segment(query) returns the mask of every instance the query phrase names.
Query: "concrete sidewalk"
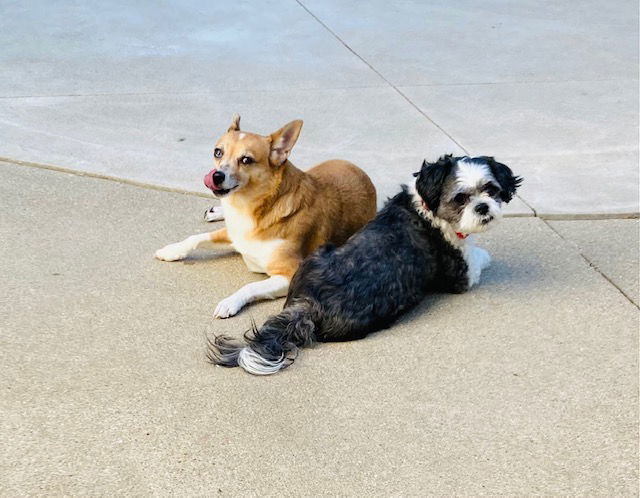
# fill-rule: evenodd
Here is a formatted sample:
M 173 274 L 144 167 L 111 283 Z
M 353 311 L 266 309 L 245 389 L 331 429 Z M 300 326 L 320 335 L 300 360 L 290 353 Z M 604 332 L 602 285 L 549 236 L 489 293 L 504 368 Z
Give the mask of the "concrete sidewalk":
M 403 1 L 274 0 L 151 2 L 54 2 L 0 2 L 0 435 L 0 496 L 133 495 L 313 496 L 538 495 L 638 496 L 638 330 L 639 326 L 638 1 L 537 2 Z M 230 251 L 205 252 L 183 263 L 162 263 L 151 258 L 155 249 L 190 234 L 213 229 L 199 218 L 213 200 L 186 193 L 206 194 L 200 178 L 210 169 L 212 145 L 238 111 L 245 130 L 267 134 L 293 118 L 306 120 L 291 160 L 302 169 L 332 157 L 347 158 L 364 168 L 376 184 L 381 204 L 423 161 L 446 153 L 495 155 L 526 179 L 502 226 L 479 239 L 495 257 L 480 286 L 464 296 L 433 296 L 390 329 L 354 343 L 323 345 L 303 352 L 292 368 L 266 379 L 208 365 L 204 358 L 205 336 L 215 333 L 241 335 L 254 317 L 258 324 L 281 307 L 282 301 L 256 304 L 229 321 L 211 318 L 216 302 L 257 277 Z M 113 181 L 60 172 L 63 168 L 111 177 Z
M 160 263 L 151 257 L 157 247 L 211 227 L 198 220 L 210 200 L 0 162 L 0 277 L 3 288 L 0 306 L 0 412 L 0 496 L 47 495 L 236 495 L 269 496 L 371 495 L 558 495 L 635 496 L 638 491 L 638 326 L 637 275 L 637 220 L 547 223 L 538 218 L 511 218 L 479 240 L 495 258 L 479 287 L 464 295 L 432 297 L 390 329 L 358 342 L 320 346 L 303 352 L 292 368 L 270 378 L 255 378 L 240 370 L 215 368 L 204 361 L 204 334 L 219 333 L 241 334 L 253 316 L 259 324 L 283 302 L 261 303 L 226 321 L 211 319 L 215 303 L 244 283 L 261 277 L 248 273 L 239 257 L 226 252 L 207 253 L 183 263 Z M 609 240 L 616 259 L 604 259 L 595 241 Z
M 200 178 L 210 169 L 213 141 L 227 128 L 232 113 L 240 112 L 245 129 L 267 134 L 291 119 L 304 118 L 305 126 L 291 159 L 303 169 L 334 156 L 354 161 L 370 174 L 383 200 L 427 158 L 432 160 L 445 152 L 497 156 L 526 178 L 519 199 L 508 208 L 511 213 L 551 217 L 638 216 L 638 4 L 636 0 L 574 2 L 565 0 L 543 3 L 534 0 L 477 2 L 470 0 L 420 1 L 254 0 L 223 2 L 86 1 L 79 3 L 36 0 L 0 3 L 0 157 L 84 170 L 153 184 L 204 192 Z

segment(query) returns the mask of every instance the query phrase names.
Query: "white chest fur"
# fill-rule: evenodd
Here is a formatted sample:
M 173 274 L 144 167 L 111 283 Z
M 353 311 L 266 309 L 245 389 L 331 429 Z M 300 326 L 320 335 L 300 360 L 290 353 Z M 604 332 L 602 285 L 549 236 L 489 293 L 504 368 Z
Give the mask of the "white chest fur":
M 491 258 L 489 254 L 486 250 L 474 245 L 473 241 L 468 238 L 462 247 L 461 250 L 468 267 L 467 275 L 470 288 L 479 283 L 481 272 L 488 267 L 491 261 Z
M 222 199 L 221 203 L 223 207 L 227 231 L 233 246 L 242 256 L 249 270 L 258 273 L 267 273 L 267 267 L 272 258 L 275 251 L 284 241 L 283 239 L 275 239 L 265 240 L 257 239 L 253 236 L 256 226 L 252 217 L 231 205 L 226 199 Z
M 487 251 L 474 245 L 473 237 L 469 235 L 461 240 L 452 226 L 446 221 L 435 216 L 430 210 L 426 209 L 415 189 L 412 185 L 412 195 L 414 199 L 414 206 L 417 212 L 426 219 L 430 221 L 432 225 L 439 229 L 443 235 L 444 239 L 452 246 L 460 250 L 468 268 L 467 274 L 469 289 L 479 282 L 482 270 L 488 267 L 491 261 L 491 257 Z

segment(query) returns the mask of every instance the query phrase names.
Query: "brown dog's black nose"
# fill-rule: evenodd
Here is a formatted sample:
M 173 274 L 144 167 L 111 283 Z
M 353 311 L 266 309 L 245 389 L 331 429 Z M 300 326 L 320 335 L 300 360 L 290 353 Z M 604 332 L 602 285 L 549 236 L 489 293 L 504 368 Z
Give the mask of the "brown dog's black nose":
M 216 185 L 217 186 L 223 183 L 225 179 L 225 175 L 223 172 L 219 171 L 215 171 L 212 176 L 212 180 L 215 186 Z
M 487 204 L 485 203 L 480 203 L 475 206 L 475 210 L 478 214 L 483 215 L 487 214 L 487 213 L 489 210 L 489 208 Z

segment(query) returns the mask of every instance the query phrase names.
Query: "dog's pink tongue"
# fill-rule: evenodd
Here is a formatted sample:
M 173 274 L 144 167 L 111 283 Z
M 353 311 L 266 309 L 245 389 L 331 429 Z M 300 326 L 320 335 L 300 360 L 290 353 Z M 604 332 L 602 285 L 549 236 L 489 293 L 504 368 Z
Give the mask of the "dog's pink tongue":
M 204 176 L 204 183 L 206 187 L 212 190 L 216 190 L 216 188 L 213 183 L 213 177 L 212 173 L 209 173 Z

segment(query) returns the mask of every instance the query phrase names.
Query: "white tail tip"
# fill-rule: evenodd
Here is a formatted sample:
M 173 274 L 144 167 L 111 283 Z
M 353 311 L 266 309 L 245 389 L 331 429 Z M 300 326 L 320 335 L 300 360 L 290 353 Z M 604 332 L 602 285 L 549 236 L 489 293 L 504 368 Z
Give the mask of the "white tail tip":
M 276 373 L 283 368 L 287 366 L 287 360 L 284 354 L 277 360 L 268 360 L 262 357 L 251 348 L 249 347 L 245 347 L 240 352 L 238 358 L 238 365 L 250 374 L 257 375 L 270 375 Z

